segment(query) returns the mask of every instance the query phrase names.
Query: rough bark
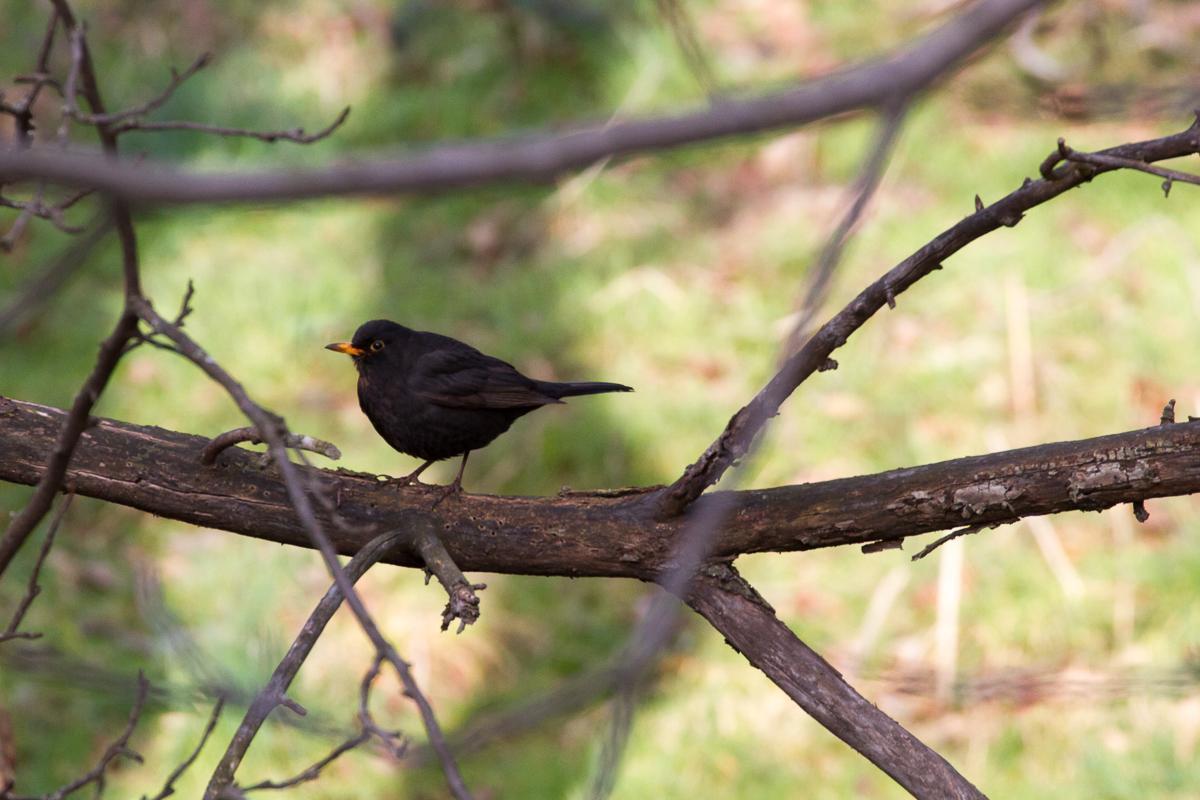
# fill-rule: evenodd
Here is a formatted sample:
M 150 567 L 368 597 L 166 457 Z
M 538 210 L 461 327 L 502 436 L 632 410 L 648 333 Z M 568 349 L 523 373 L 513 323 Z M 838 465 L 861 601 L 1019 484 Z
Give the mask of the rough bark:
M 1120 503 L 1200 491 L 1200 424 L 1181 423 L 1078 441 L 1057 443 L 832 481 L 734 493 L 734 508 L 709 560 L 725 561 L 747 552 L 803 550 L 884 541 L 970 524 L 999 522 L 1069 510 L 1099 510 Z M 658 522 L 653 517 L 658 486 L 537 498 L 466 495 L 431 510 L 435 492 L 381 486 L 373 476 L 360 473 L 302 468 L 311 485 L 336 507 L 338 520 L 316 504 L 340 553 L 353 554 L 380 531 L 403 524 L 407 514 L 432 516 L 448 551 L 463 571 L 545 575 L 629 577 L 652 581 L 666 567 L 688 517 Z M 311 548 L 274 467 L 263 467 L 261 455 L 230 447 L 209 467 L 200 462 L 206 438 L 109 420 L 96 420 L 83 436 L 67 475 L 77 493 L 144 510 L 159 516 L 282 543 Z M 0 480 L 31 485 L 39 479 L 65 413 L 59 409 L 0 397 Z M 397 553 L 390 561 L 405 566 L 421 566 L 411 554 Z M 691 512 L 700 514 L 711 497 L 705 496 Z

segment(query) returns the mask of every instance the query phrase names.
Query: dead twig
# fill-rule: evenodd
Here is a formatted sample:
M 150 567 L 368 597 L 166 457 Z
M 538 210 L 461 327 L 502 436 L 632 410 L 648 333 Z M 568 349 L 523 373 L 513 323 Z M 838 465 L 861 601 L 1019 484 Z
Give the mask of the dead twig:
M 82 776 L 51 792 L 40 796 L 27 796 L 17 795 L 11 792 L 11 786 L 0 788 L 0 800 L 62 800 L 89 785 L 95 784 L 95 797 L 99 798 L 103 794 L 106 783 L 106 773 L 110 766 L 119 758 L 126 758 L 141 763 L 143 758 L 128 746 L 128 742 L 139 722 L 150 687 L 149 682 L 139 670 L 135 699 L 126 724 L 122 732 L 113 743 L 108 746 L 94 767 Z
M 242 137 L 254 139 L 269 143 L 280 141 L 287 141 L 302 144 L 310 144 L 326 138 L 336 131 L 348 118 L 351 108 L 346 106 L 330 124 L 313 134 L 306 134 L 303 128 L 279 131 L 260 131 L 188 121 L 168 121 L 152 122 L 137 120 L 131 120 L 117 124 L 112 128 L 116 135 L 134 132 L 188 131 L 215 135 L 225 137 Z
M 940 537 L 911 557 L 912 561 L 921 560 L 949 541 L 968 535 L 974 534 L 986 529 L 990 529 L 1006 523 L 994 522 L 996 523 L 981 523 L 965 526 Z
M 52 546 L 59 527 L 75 496 L 74 490 L 70 490 L 66 496 L 51 522 L 45 539 L 30 574 L 25 595 L 19 603 L 5 631 L 0 634 L 0 643 L 13 639 L 36 639 L 42 637 L 41 633 L 18 632 L 18 629 L 25 615 L 42 590 L 38 581 L 44 562 Z
M 222 696 L 217 701 L 199 740 L 195 748 L 168 776 L 161 790 L 150 799 L 143 795 L 142 800 L 164 800 L 175 793 L 174 783 L 189 769 L 199 756 L 211 735 L 221 715 L 226 699 Z
M 283 703 L 288 688 L 330 620 L 343 601 L 344 595 L 336 582 L 326 592 L 306 621 L 287 652 L 276 667 L 267 683 L 249 705 L 243 719 L 211 776 L 204 795 L 205 800 L 217 800 L 225 789 L 234 785 L 235 774 L 250 745 L 264 722 L 275 708 Z M 345 566 L 344 573 L 349 581 L 356 582 L 365 572 L 404 540 L 406 532 L 397 530 L 375 537 Z
M 426 520 L 413 538 L 413 548 L 424 563 L 426 572 L 426 583 L 431 575 L 436 576 L 447 593 L 449 600 L 443 612 L 441 630 L 446 631 L 453 620 L 458 619 L 459 623 L 456 633 L 461 634 L 467 625 L 472 624 L 479 618 L 479 599 L 475 592 L 486 589 L 486 584 L 474 584 L 468 581 L 446 550 L 440 539 L 435 533 L 433 524 Z
M 213 438 L 201 453 L 202 464 L 213 464 L 219 454 L 227 448 L 240 443 L 262 444 L 265 440 L 254 427 L 242 427 L 225 432 Z M 283 438 L 286 447 L 317 453 L 333 460 L 341 459 L 341 451 L 334 444 L 306 435 L 290 433 Z
M 171 67 L 171 79 L 166 88 L 158 95 L 142 104 L 121 111 L 109 113 L 81 113 L 76 110 L 73 115 L 76 121 L 96 126 L 107 126 L 137 118 L 153 112 L 167 102 L 184 82 L 211 63 L 211 53 L 203 53 L 181 73 Z
M 1166 179 L 1162 185 L 1164 196 L 1168 196 L 1174 182 L 1200 185 L 1200 176 L 1172 169 L 1156 166 L 1137 159 L 1101 153 L 1090 153 L 1077 151 L 1067 146 L 1064 139 L 1058 139 L 1059 153 L 1062 159 L 1073 163 L 1084 164 L 1112 169 L 1129 169 L 1154 175 Z

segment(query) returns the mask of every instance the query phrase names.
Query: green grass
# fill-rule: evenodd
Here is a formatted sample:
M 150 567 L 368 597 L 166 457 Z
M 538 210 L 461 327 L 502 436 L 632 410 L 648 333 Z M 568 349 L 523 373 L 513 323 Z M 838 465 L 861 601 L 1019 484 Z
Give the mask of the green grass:
M 712 144 L 616 164 L 540 187 L 505 187 L 418 198 L 319 201 L 287 206 L 162 209 L 138 213 L 145 287 L 161 310 L 173 310 L 190 279 L 197 289 L 189 331 L 295 429 L 337 442 L 349 468 L 399 474 L 414 465 L 382 444 L 356 407 L 351 365 L 321 347 L 381 315 L 460 337 L 541 377 L 614 379 L 637 387 L 635 395 L 584 398 L 524 420 L 470 463 L 469 490 L 535 494 L 672 480 L 770 375 L 808 268 L 838 212 L 875 124 L 855 118 L 786 135 Z M 1200 332 L 1199 207 L 1185 185 L 1164 200 L 1152 176 L 1107 175 L 957 254 L 856 334 L 838 354 L 840 369 L 813 377 L 786 405 L 744 478 L 754 487 L 828 478 L 1153 424 L 1167 398 L 1178 397 L 1181 418 L 1200 404 L 1192 346 Z M 259 127 L 319 127 L 347 103 L 355 108 L 343 132 L 313 148 L 175 135 L 131 137 L 130 149 L 205 167 L 316 163 L 366 148 L 390 148 L 702 104 L 670 35 L 645 8 L 579 6 L 605 22 L 580 26 L 523 3 L 513 16 L 449 6 L 404 19 L 400 37 L 390 6 L 313 0 L 303 5 L 230 2 L 187 27 L 169 10 L 82 4 L 113 103 L 143 99 L 204 46 L 219 57 L 164 109 L 164 115 Z M 0 667 L 0 705 L 15 722 L 21 792 L 42 792 L 83 771 L 124 721 L 137 668 L 176 693 L 154 702 L 133 743 L 148 759 L 113 774 L 113 796 L 148 795 L 194 742 L 209 709 L 193 690 L 216 681 L 250 693 L 263 681 L 328 580 L 314 555 L 81 501 L 67 519 L 27 627 L 46 632 L 55 668 Z M 1152 501 L 1150 522 L 1120 538 L 1114 511 L 1052 520 L 1086 592 L 1067 598 L 1024 527 L 988 532 L 967 540 L 958 663 L 966 675 L 1009 669 L 1165 670 L 1196 659 L 1199 550 L 1194 500 Z M 664 661 L 637 717 L 616 797 L 900 797 L 898 787 L 811 721 L 709 629 L 693 621 Z M 1194 698 L 1148 693 L 946 705 L 864 677 L 862 690 L 994 796 L 1177 797 L 1200 793 Z M 438 634 L 441 591 L 408 572 L 382 569 L 363 580 L 364 594 L 451 729 L 473 715 L 546 690 L 613 653 L 636 622 L 646 589 L 632 582 L 486 576 L 483 620 L 460 637 Z M 1078 148 L 1102 147 L 1183 127 L 1187 121 L 1082 127 L 979 107 L 978 98 L 999 94 L 1021 104 L 1010 62 L 998 52 L 915 108 L 875 203 L 839 269 L 825 313 L 973 208 L 1018 187 L 1062 135 Z M 905 552 L 864 556 L 856 550 L 743 558 L 739 566 L 807 643 L 843 664 L 877 587 L 897 568 L 906 579 L 863 663 L 874 673 L 932 665 L 939 558 L 909 564 Z M 719 76 L 736 85 L 766 86 L 896 42 L 922 24 L 912 8 L 883 11 L 875 4 L 815 4 L 799 25 L 708 2 L 692 9 Z M 119 310 L 119 253 L 110 242 L 31 327 L 0 343 L 0 394 L 66 406 Z M 357 684 L 371 653 L 352 621 L 339 614 L 292 692 L 312 713 L 305 727 L 268 724 L 239 773 L 244 781 L 284 777 L 313 761 L 352 729 Z M 601 705 L 463 760 L 468 782 L 499 797 L 585 797 L 595 772 L 609 711 Z M 242 423 L 229 399 L 183 360 L 145 348 L 126 359 L 97 410 L 104 415 L 209 435 Z M 381 755 L 364 751 L 292 794 L 304 798 L 445 796 L 438 771 L 397 772 Z M 18 3 L 0 31 L 0 70 L 25 69 L 43 9 Z M 38 225 L 0 275 L 2 298 L 62 245 L 46 226 Z M 1014 410 L 1011 358 L 1016 310 L 1029 320 L 1031 406 Z M 419 719 L 389 678 L 376 689 L 376 714 L 421 740 Z M 196 797 L 241 714 L 231 706 L 205 754 L 178 790 Z M 0 608 L 14 601 L 32 551 L 0 589 Z M 162 608 L 138 593 L 144 574 L 162 581 Z M 17 510 L 29 491 L 1 486 L 0 509 Z M 872 9 L 893 22 L 856 33 Z M 1113 623 L 1118 609 L 1133 610 L 1130 636 Z

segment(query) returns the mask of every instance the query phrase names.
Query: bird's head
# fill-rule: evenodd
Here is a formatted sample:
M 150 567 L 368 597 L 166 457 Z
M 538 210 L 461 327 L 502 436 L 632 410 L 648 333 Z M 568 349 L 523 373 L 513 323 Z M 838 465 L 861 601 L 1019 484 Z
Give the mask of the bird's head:
M 350 342 L 338 342 L 327 345 L 325 348 L 351 356 L 360 371 L 376 362 L 383 362 L 388 358 L 389 348 L 395 350 L 412 331 L 408 328 L 387 320 L 373 320 L 363 324 L 358 328 Z

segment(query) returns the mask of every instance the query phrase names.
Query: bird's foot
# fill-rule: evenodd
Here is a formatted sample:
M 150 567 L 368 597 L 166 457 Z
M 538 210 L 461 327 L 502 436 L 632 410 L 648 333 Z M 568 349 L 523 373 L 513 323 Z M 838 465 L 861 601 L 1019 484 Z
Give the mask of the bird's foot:
M 390 487 L 403 488 L 411 486 L 427 486 L 423 483 L 415 476 L 410 474 L 402 477 L 384 477 L 384 480 L 380 481 L 380 485 L 384 487 Z
M 433 487 L 438 495 L 430 510 L 436 509 L 443 501 L 452 496 L 461 495 L 463 490 L 460 478 L 445 486 Z

